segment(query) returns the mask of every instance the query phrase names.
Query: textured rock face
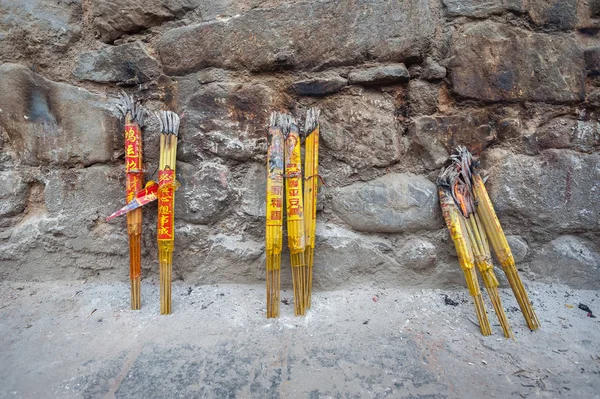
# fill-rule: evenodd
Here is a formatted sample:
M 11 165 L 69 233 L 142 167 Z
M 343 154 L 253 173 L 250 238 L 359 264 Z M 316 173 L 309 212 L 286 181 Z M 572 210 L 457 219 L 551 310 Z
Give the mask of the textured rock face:
M 390 174 L 367 183 L 359 183 L 339 189 L 334 195 L 332 204 L 335 213 L 355 230 L 369 232 L 395 233 L 437 229 L 440 224 L 440 213 L 438 209 L 437 192 L 435 185 L 423 177 L 406 174 Z
M 81 29 L 78 23 L 81 18 L 81 3 L 77 1 L 61 0 L 56 1 L 38 0 L 3 0 L 0 4 L 0 60 L 6 61 L 12 59 L 26 59 L 42 66 L 49 65 L 55 58 L 53 53 L 64 52 L 80 38 Z
M 74 86 L 49 81 L 17 64 L 2 64 L 0 68 L 0 123 L 4 128 L 22 160 L 29 165 L 37 165 L 49 163 L 68 164 L 80 163 L 86 165 L 110 161 L 113 153 L 113 130 L 115 126 L 108 110 L 109 106 L 106 99 Z
M 415 118 L 411 131 L 416 148 L 423 154 L 422 158 L 428 168 L 439 168 L 445 163 L 453 149 L 458 145 L 466 145 L 473 153 L 479 153 L 496 139 L 491 127 L 488 114 L 484 111 L 474 111 L 465 114 L 452 116 L 426 117 L 427 116 Z
M 125 218 L 105 222 L 105 217 L 124 205 L 123 133 L 113 100 L 122 90 L 139 98 L 150 113 L 143 135 L 146 179 L 156 179 L 159 146 L 158 125 L 152 113 L 165 108 L 177 111 L 182 117 L 178 149 L 174 277 L 198 284 L 221 283 L 264 284 L 264 248 L 266 123 L 272 111 L 291 111 L 302 127 L 308 107 L 321 108 L 320 173 L 325 183 L 319 192 L 315 285 L 327 289 L 367 283 L 430 287 L 465 286 L 452 243 L 438 209 L 435 177 L 455 146 L 464 145 L 481 156 L 483 166 L 489 173 L 488 188 L 524 278 L 566 282 L 572 286 L 593 287 L 588 280 L 598 280 L 600 133 L 600 2 L 573 0 L 465 0 L 355 1 L 109 0 L 0 0 L 0 279 L 128 279 L 128 249 Z M 143 277 L 157 274 L 156 203 L 144 207 Z M 290 282 L 288 252 L 284 250 L 283 284 Z
M 160 68 L 157 61 L 150 56 L 148 54 L 141 44 L 136 42 L 112 47 L 108 47 L 100 51 L 88 52 L 81 54 L 78 59 L 76 68 L 73 73 L 78 79 L 104 83 L 120 82 L 133 85 L 148 82 L 160 75 Z
M 404 148 L 402 137 L 403 127 L 397 123 L 393 113 L 395 108 L 393 100 L 378 93 L 365 92 L 361 97 L 353 96 L 330 97 L 324 106 L 322 121 L 323 128 L 321 135 L 323 144 L 332 151 L 333 156 L 355 168 L 362 168 L 368 166 L 384 167 L 398 161 Z
M 98 33 L 100 40 L 109 43 L 120 37 L 126 33 L 134 33 L 160 24 L 166 21 L 182 17 L 185 13 L 194 9 L 201 3 L 199 0 L 168 0 L 159 2 L 138 0 L 112 1 L 98 0 L 91 0 L 91 7 L 94 27 Z
M 295 3 L 275 9 L 254 9 L 242 15 L 174 29 L 166 33 L 161 39 L 159 52 L 168 74 L 184 74 L 208 67 L 214 67 L 231 69 L 270 70 L 280 68 L 322 68 L 329 66 L 354 64 L 358 61 L 374 59 L 383 61 L 419 58 L 432 37 L 437 19 L 437 5 L 433 2 L 412 0 L 396 4 L 379 0 L 371 2 L 333 1 L 310 3 Z
M 556 150 L 548 150 L 537 157 L 514 155 L 499 151 L 491 154 L 489 161 L 493 165 L 490 169 L 489 189 L 491 197 L 500 215 L 515 217 L 522 223 L 527 223 L 547 231 L 561 232 L 597 230 L 600 222 L 600 202 L 596 200 L 600 187 L 600 158 L 598 154 L 586 155 L 570 151 Z
M 534 33 L 487 21 L 467 26 L 464 30 L 457 31 L 453 37 L 452 48 L 453 60 L 451 66 L 451 77 L 453 88 L 457 95 L 485 101 L 532 101 L 555 102 L 572 102 L 584 100 L 584 64 L 583 53 L 572 39 L 560 37 L 550 37 L 540 34 Z
M 559 281 L 568 285 L 590 289 L 596 289 L 600 288 L 600 257 L 597 246 L 593 242 L 573 236 L 567 235 L 563 235 L 553 240 L 542 248 L 541 253 L 531 262 L 531 269 L 546 280 L 553 281 Z

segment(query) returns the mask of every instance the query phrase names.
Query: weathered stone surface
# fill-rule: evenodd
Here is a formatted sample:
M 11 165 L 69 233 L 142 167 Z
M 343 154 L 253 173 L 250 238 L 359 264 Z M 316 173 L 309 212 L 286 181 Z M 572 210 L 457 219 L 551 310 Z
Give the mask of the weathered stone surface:
M 355 230 L 367 232 L 400 233 L 437 229 L 441 224 L 440 213 L 437 198 L 437 190 L 435 184 L 423 177 L 418 175 L 392 173 L 366 183 L 357 183 L 336 190 L 333 195 L 332 204 L 334 210 L 337 215 Z
M 158 49 L 167 74 L 179 75 L 209 67 L 233 69 L 268 70 L 279 68 L 303 68 L 318 69 L 328 66 L 356 64 L 367 60 L 388 61 L 393 60 L 402 61 L 419 57 L 430 41 L 439 17 L 438 5 L 434 2 L 412 0 L 393 4 L 381 0 L 366 2 L 346 0 L 287 4 L 270 9 L 253 9 L 241 15 L 174 29 L 162 35 Z
M 536 230 L 560 232 L 564 233 L 574 231 L 597 230 L 600 226 L 600 203 L 597 199 L 600 188 L 600 155 L 576 153 L 568 150 L 546 150 L 536 157 L 512 154 L 502 150 L 493 150 L 488 153 L 487 160 L 490 177 L 487 184 L 489 192 L 495 207 L 501 218 L 508 215 L 518 220 L 521 230 L 532 224 Z
M 46 66 L 60 54 L 64 53 L 70 46 L 79 39 L 81 30 L 79 23 L 81 19 L 81 5 L 79 1 L 60 0 L 56 1 L 40 0 L 3 0 L 0 4 L 0 60 L 6 61 L 11 60 L 13 61 L 27 59 L 33 62 L 37 65 Z
M 600 288 L 600 255 L 597 251 L 597 246 L 585 239 L 569 235 L 562 235 L 545 245 L 530 265 L 531 270 L 539 275 L 541 279 L 553 281 L 558 281 L 565 284 L 586 289 L 596 289 Z
M 404 242 L 404 245 L 396 250 L 396 258 L 412 270 L 419 271 L 430 269 L 435 267 L 437 258 L 436 249 L 434 245 L 429 241 L 423 238 L 413 237 Z
M 335 224 L 323 223 L 317 223 L 317 230 L 316 234 L 318 250 L 315 250 L 313 285 L 325 289 L 334 289 L 341 286 L 341 281 L 350 281 L 355 284 L 363 282 L 376 283 L 380 281 L 399 281 L 399 272 L 402 268 L 395 259 L 392 244 L 381 238 L 360 235 Z M 401 273 L 403 278 L 401 283 L 410 284 L 411 279 L 409 273 Z
M 488 113 L 482 110 L 450 116 L 421 117 L 414 118 L 410 133 L 411 138 L 415 146 L 421 153 L 425 164 L 428 168 L 435 169 L 441 167 L 445 162 L 454 148 L 459 145 L 464 145 L 476 154 L 480 152 L 495 140 L 494 132 L 490 126 Z
M 585 12 L 585 6 L 581 0 L 443 0 L 446 15 L 452 17 L 465 16 L 479 18 L 488 17 L 495 14 L 505 13 L 509 11 L 520 13 L 527 13 L 531 20 L 535 25 L 542 26 L 549 29 L 566 30 L 573 29 L 577 26 L 580 19 L 585 20 L 587 16 Z M 582 14 L 578 19 L 578 12 Z
M 592 151 L 600 145 L 600 123 L 594 120 L 577 120 L 569 118 L 560 117 L 553 119 L 539 127 L 534 135 L 537 143 L 542 149 L 553 148 L 561 149 L 562 148 L 571 148 L 579 151 L 588 152 Z
M 596 75 L 600 73 L 600 47 L 594 47 L 585 50 L 584 55 L 586 68 L 590 74 Z
M 399 63 L 362 69 L 354 70 L 348 74 L 348 79 L 351 84 L 356 84 L 365 86 L 378 85 L 383 85 L 407 81 L 410 79 L 410 75 L 404 64 Z
M 439 91 L 439 85 L 416 79 L 412 79 L 408 85 L 408 97 L 410 113 L 412 115 L 430 115 L 436 112 L 438 107 Z
M 139 42 L 135 42 L 116 46 L 110 46 L 98 51 L 86 52 L 79 55 L 75 69 L 73 73 L 79 80 L 86 80 L 104 83 L 112 83 L 116 82 L 134 85 L 147 82 L 154 79 L 160 75 L 160 67 L 157 61 L 149 55 L 145 49 Z
M 270 112 L 280 106 L 281 100 L 273 90 L 261 84 L 215 83 L 200 86 L 183 107 L 184 118 L 181 128 L 181 143 L 179 153 L 180 159 L 190 162 L 198 158 L 203 151 L 238 161 L 247 161 L 254 158 L 263 156 L 266 152 L 265 123 Z
M 25 208 L 27 201 L 28 185 L 23 180 L 21 176 L 15 171 L 4 171 L 0 173 L 0 217 L 10 217 L 21 213 Z
M 516 263 L 522 262 L 526 257 L 528 253 L 529 249 L 527 242 L 520 236 L 512 235 L 507 235 L 506 237 L 514 259 Z
M 494 14 L 505 12 L 507 8 L 507 0 L 442 0 L 445 7 L 445 14 L 450 17 L 464 16 L 482 18 Z M 518 0 L 513 0 L 512 3 L 521 2 Z
M 176 202 L 177 206 L 175 214 L 177 218 L 189 223 L 200 224 L 207 224 L 212 223 L 217 220 L 228 206 L 232 195 L 231 182 L 232 178 L 230 172 L 226 166 L 211 162 L 207 162 L 200 165 L 199 167 L 184 163 L 178 164 L 178 178 L 181 184 L 181 188 L 177 192 L 177 196 L 180 196 L 181 200 Z
M 125 33 L 134 33 L 150 27 L 158 25 L 166 21 L 183 17 L 187 12 L 196 8 L 202 2 L 199 0 L 166 0 L 156 1 L 134 0 L 93 0 L 90 2 L 93 25 L 97 32 L 100 39 L 108 44 L 120 37 Z
M 241 210 L 248 215 L 258 217 L 266 217 L 266 211 L 265 197 L 266 189 L 266 173 L 265 166 L 261 164 L 253 164 L 248 169 L 244 178 L 244 182 L 242 188 L 242 199 Z
M 194 271 L 190 279 L 197 283 L 218 283 L 222 281 L 230 281 L 231 283 L 246 284 L 250 281 L 259 281 L 264 280 L 264 257 L 262 256 L 264 252 L 264 243 L 248 239 L 241 235 L 228 235 L 220 233 L 209 236 L 208 241 L 208 250 L 207 255 L 201 267 Z
M 583 54 L 573 39 L 530 32 L 489 21 L 469 25 L 463 30 L 457 30 L 454 35 L 452 45 L 451 78 L 454 92 L 460 96 L 486 101 L 540 101 L 554 103 L 574 102 L 583 100 L 585 94 L 584 83 L 584 65 Z
M 403 129 L 394 116 L 395 108 L 393 100 L 379 93 L 365 92 L 358 96 L 334 96 L 321 103 L 323 111 L 321 117 L 321 135 L 322 143 L 331 150 L 333 156 L 356 168 L 363 168 L 367 166 L 374 166 L 383 167 L 398 161 L 404 147 L 401 136 Z
M 584 3 L 579 0 L 537 0 L 528 2 L 523 1 L 527 7 L 528 13 L 532 21 L 537 25 L 560 30 L 568 30 L 576 27 L 578 20 L 578 3 Z
M 0 124 L 6 131 L 14 147 L 24 162 L 30 165 L 37 165 L 50 163 L 63 164 L 73 164 L 80 163 L 86 165 L 110 161 L 113 155 L 113 133 L 116 129 L 117 119 L 111 116 L 108 103 L 101 97 L 79 88 L 69 85 L 50 81 L 32 72 L 27 68 L 19 65 L 6 63 L 0 66 Z
M 289 92 L 303 96 L 323 96 L 329 94 L 335 93 L 343 89 L 348 84 L 347 80 L 339 76 L 331 76 L 333 77 L 314 78 L 293 83 L 288 89 Z
M 437 80 L 442 79 L 446 77 L 446 68 L 440 65 L 434 60 L 430 57 L 427 57 L 424 66 L 420 75 L 421 78 L 427 80 Z

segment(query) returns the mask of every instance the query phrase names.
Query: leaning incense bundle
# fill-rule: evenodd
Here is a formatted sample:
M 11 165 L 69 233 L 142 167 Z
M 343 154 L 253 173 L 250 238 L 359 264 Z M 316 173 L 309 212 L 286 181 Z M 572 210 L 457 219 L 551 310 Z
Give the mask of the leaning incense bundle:
M 141 129 L 144 125 L 144 120 L 146 112 L 143 107 L 130 96 L 123 94 L 120 98 L 117 108 L 121 111 L 125 120 L 125 150 L 126 172 L 126 199 L 127 203 L 132 201 L 143 186 L 142 142 L 141 133 Z M 142 209 L 139 208 L 127 214 L 127 226 L 129 239 L 130 255 L 131 306 L 131 309 L 138 310 L 141 308 L 141 243 L 142 221 Z
M 299 131 L 294 119 L 288 115 L 283 115 L 281 124 L 285 137 L 285 147 L 284 151 L 285 165 L 286 207 L 288 242 L 288 246 L 290 250 L 294 296 L 295 315 L 305 315 L 304 280 L 306 275 L 305 270 L 305 259 L 304 255 L 305 247 L 305 239 L 302 188 L 302 175 L 300 141 Z
M 473 297 L 480 328 L 482 335 L 491 335 L 491 329 L 482 296 L 474 266 L 475 261 L 470 240 L 468 234 L 465 220 L 458 208 L 454 200 L 451 190 L 454 177 L 456 172 L 452 165 L 442 172 L 438 179 L 438 190 L 443 217 L 450 232 L 459 259 L 459 263 L 464 273 L 470 295 Z
M 509 322 L 502 305 L 498 288 L 499 284 L 494 272 L 489 245 L 483 226 L 476 213 L 475 199 L 472 188 L 472 158 L 469 152 L 463 153 L 461 149 L 467 150 L 463 147 L 459 147 L 459 152 L 452 157 L 454 170 L 453 178 L 451 182 L 455 202 L 458 202 L 466 222 L 466 230 L 469 237 L 475 261 L 483 280 L 485 286 L 503 331 L 504 335 L 508 338 L 513 337 Z
M 311 306 L 312 280 L 314 258 L 315 238 L 318 183 L 318 162 L 319 140 L 319 124 L 318 120 L 320 112 L 317 108 L 312 108 L 308 110 L 305 125 L 305 167 L 304 206 L 304 226 L 306 238 L 305 260 L 306 264 L 305 270 L 306 274 L 304 281 L 305 285 L 305 306 L 308 310 Z
M 473 182 L 473 189 L 475 197 L 478 202 L 477 215 L 481 222 L 498 260 L 502 266 L 528 326 L 532 330 L 536 330 L 540 325 L 538 318 L 529 299 L 517 270 L 513 256 L 503 231 L 485 187 L 483 179 L 477 169 L 478 164 L 474 164 Z
M 174 201 L 176 186 L 176 162 L 177 142 L 180 119 L 176 113 L 168 111 L 163 111 L 157 115 L 161 125 L 160 152 L 158 179 L 158 228 L 157 233 L 159 257 L 160 291 L 160 314 L 171 314 L 172 255 L 174 248 Z
M 279 121 L 279 113 L 273 112 L 270 118 L 270 124 L 268 131 L 267 178 L 266 205 L 266 258 L 267 318 L 279 317 L 280 280 L 283 218 L 283 184 L 284 136 Z

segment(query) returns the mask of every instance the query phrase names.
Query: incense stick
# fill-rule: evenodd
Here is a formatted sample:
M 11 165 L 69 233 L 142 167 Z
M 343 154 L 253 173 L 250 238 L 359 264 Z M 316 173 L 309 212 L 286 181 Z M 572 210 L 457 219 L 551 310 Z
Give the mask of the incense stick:
M 125 150 L 126 172 L 126 199 L 129 204 L 143 187 L 143 170 L 141 129 L 144 125 L 146 112 L 143 107 L 130 96 L 122 94 L 117 105 L 125 120 Z M 131 309 L 138 311 L 141 307 L 141 243 L 142 221 L 142 209 L 138 208 L 127 214 L 127 223 L 129 240 L 130 260 L 131 302 Z
M 270 118 L 270 125 L 268 129 L 267 179 L 266 206 L 266 248 L 267 318 L 279 317 L 279 312 L 281 255 L 282 247 L 283 210 L 284 136 L 279 121 L 279 113 L 273 112 Z
M 161 124 L 160 153 L 158 183 L 158 228 L 157 233 L 159 256 L 160 302 L 160 314 L 171 314 L 172 257 L 174 248 L 174 204 L 176 185 L 176 157 L 178 132 L 180 120 L 178 115 L 169 111 L 162 111 L 157 116 Z
M 318 183 L 318 164 L 319 136 L 320 132 L 318 119 L 320 114 L 319 110 L 315 108 L 308 109 L 305 125 L 305 172 L 304 203 L 304 219 L 306 239 L 305 259 L 306 263 L 305 291 L 305 306 L 308 310 L 311 306 L 312 288 L 312 282 L 314 259 L 315 238 Z
M 280 122 L 285 138 L 285 146 L 284 153 L 285 165 L 286 209 L 288 236 L 288 245 L 290 252 L 293 282 L 295 315 L 305 315 L 305 280 L 306 276 L 305 267 L 305 258 L 304 253 L 305 247 L 304 215 L 302 189 L 302 173 L 299 131 L 294 119 L 288 115 L 283 115 Z

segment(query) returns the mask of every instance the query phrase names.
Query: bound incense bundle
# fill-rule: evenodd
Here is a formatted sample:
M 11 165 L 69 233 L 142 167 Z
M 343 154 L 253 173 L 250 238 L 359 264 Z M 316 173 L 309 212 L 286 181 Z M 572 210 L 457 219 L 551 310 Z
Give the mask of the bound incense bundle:
M 437 181 L 440 203 L 444 219 L 449 230 L 459 259 L 459 264 L 463 270 L 470 294 L 473 298 L 475 305 L 480 328 L 482 335 L 491 335 L 491 329 L 482 296 L 474 266 L 475 262 L 466 222 L 457 205 L 452 194 L 452 190 L 456 176 L 456 172 L 453 166 L 450 166 L 441 173 Z
M 307 275 L 304 280 L 305 284 L 305 306 L 308 310 L 311 306 L 312 280 L 314 258 L 315 238 L 318 183 L 318 163 L 319 141 L 319 124 L 318 120 L 320 112 L 317 108 L 312 108 L 308 110 L 305 125 L 305 165 L 304 210 L 304 226 L 306 238 L 305 260 L 306 264 L 305 270 Z
M 125 150 L 126 172 L 126 202 L 130 203 L 143 186 L 142 140 L 141 129 L 144 125 L 144 121 L 146 112 L 143 107 L 130 96 L 123 94 L 120 98 L 117 107 L 121 112 L 125 120 Z M 142 222 L 142 209 L 138 208 L 127 214 L 127 224 L 129 240 L 130 254 L 131 307 L 135 311 L 141 308 L 141 244 Z
M 506 275 L 512 290 L 516 298 L 528 326 L 532 330 L 536 330 L 540 325 L 539 321 L 526 292 L 517 270 L 513 256 L 484 184 L 484 181 L 478 169 L 479 162 L 473 162 L 472 182 L 474 195 L 478 204 L 476 215 L 480 221 L 496 255 Z M 471 158 L 471 154 L 463 147 L 463 157 Z
M 288 115 L 283 115 L 281 124 L 285 137 L 285 147 L 284 151 L 285 165 L 286 206 L 288 238 L 288 245 L 290 252 L 292 270 L 294 297 L 295 315 L 305 315 L 305 309 L 304 289 L 305 281 L 305 240 L 303 207 L 302 184 L 302 175 L 300 141 L 299 131 L 294 119 Z
M 459 152 L 452 158 L 453 162 L 452 166 L 455 171 L 451 180 L 453 198 L 459 205 L 466 222 L 466 230 L 469 236 L 470 241 L 476 264 L 482 277 L 485 286 L 506 338 L 513 337 L 512 331 L 500 299 L 498 288 L 499 284 L 494 272 L 488 241 L 484 231 L 483 226 L 477 215 L 472 186 L 471 171 L 472 159 L 469 152 L 463 153 L 461 149 L 467 150 L 464 147 L 459 147 Z
M 270 125 L 268 129 L 267 180 L 266 205 L 266 250 L 267 302 L 267 318 L 279 317 L 280 287 L 281 252 L 282 248 L 283 210 L 284 136 L 279 121 L 279 113 L 273 112 L 270 118 Z
M 161 126 L 160 149 L 160 156 L 158 178 L 158 228 L 157 233 L 159 257 L 160 291 L 160 314 L 171 314 L 172 255 L 174 248 L 174 204 L 176 185 L 176 162 L 177 142 L 180 119 L 176 113 L 168 111 L 163 111 L 157 115 Z

